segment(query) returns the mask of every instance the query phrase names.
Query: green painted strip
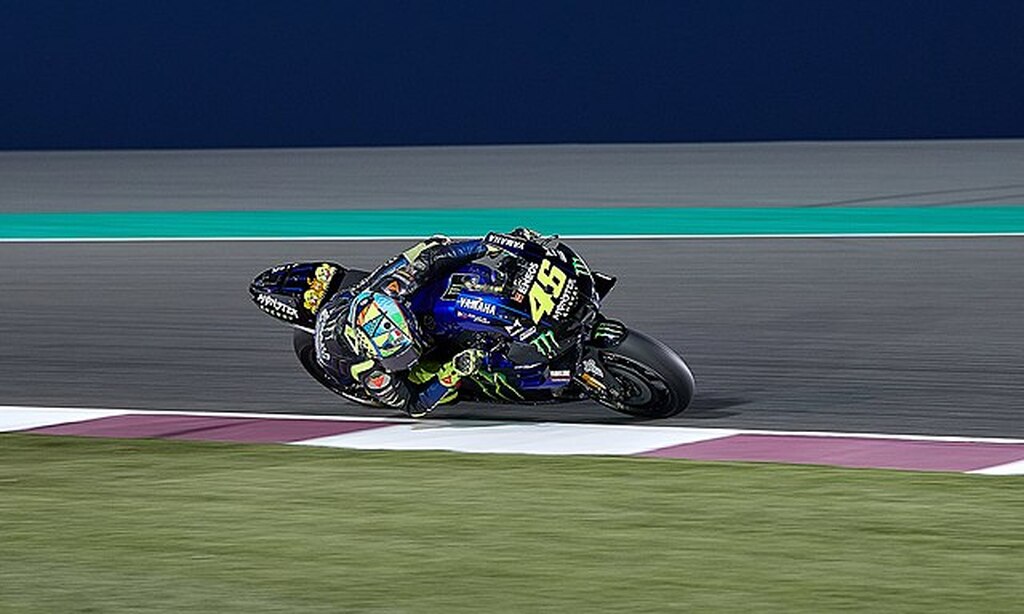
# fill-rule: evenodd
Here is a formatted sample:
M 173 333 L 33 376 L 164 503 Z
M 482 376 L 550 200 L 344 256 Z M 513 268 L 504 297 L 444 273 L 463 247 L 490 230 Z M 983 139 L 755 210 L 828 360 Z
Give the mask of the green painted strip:
M 442 233 L 454 236 L 477 236 L 489 231 L 525 226 L 544 232 L 565 235 L 763 235 L 776 236 L 814 234 L 998 234 L 1024 233 L 1024 207 L 1012 206 L 969 207 L 823 208 L 672 208 L 441 209 L 293 211 L 110 212 L 80 213 L 0 213 L 0 240 L 174 238 L 229 238 L 250 237 L 271 238 L 348 236 L 357 237 L 420 236 Z

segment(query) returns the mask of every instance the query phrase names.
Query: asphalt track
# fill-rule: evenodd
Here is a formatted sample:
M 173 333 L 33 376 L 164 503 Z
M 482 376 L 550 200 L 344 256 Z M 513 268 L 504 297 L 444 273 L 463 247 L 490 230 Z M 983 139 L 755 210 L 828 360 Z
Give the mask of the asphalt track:
M 692 413 L 660 424 L 700 426 L 1022 437 L 1024 433 L 1024 317 L 1024 238 L 581 240 L 576 244 L 595 267 L 620 276 L 605 311 L 665 341 L 688 358 L 700 389 Z M 254 309 L 245 292 L 249 277 L 267 265 L 297 259 L 333 259 L 352 266 L 370 267 L 403 247 L 403 242 L 345 242 L 0 244 L 0 404 L 364 414 L 320 388 L 302 372 L 290 354 L 290 332 Z M 759 169 L 767 196 L 759 203 L 813 206 L 845 201 L 917 204 L 1012 203 L 1024 163 L 1024 144 L 1014 142 L 938 144 L 872 144 L 708 146 L 702 176 L 722 179 L 717 194 L 708 178 L 690 192 L 685 179 L 700 172 L 694 168 L 667 178 L 657 171 L 664 156 L 700 159 L 700 148 L 623 148 L 615 154 L 636 172 L 613 176 L 616 185 L 595 202 L 584 189 L 579 203 L 594 206 L 644 192 L 646 177 L 657 177 L 661 196 L 634 199 L 645 204 L 751 205 L 755 185 L 743 169 Z M 157 179 L 169 153 L 113 154 L 105 163 L 101 154 L 0 154 L 2 211 L 231 208 L 244 204 L 281 208 L 287 189 L 277 187 L 261 200 L 244 177 L 294 186 L 297 207 L 313 208 L 336 184 L 304 175 L 275 176 L 264 158 L 288 159 L 288 153 L 207 153 L 206 177 L 190 194 L 171 164 L 171 178 Z M 384 206 L 382 200 L 435 206 L 459 185 L 472 186 L 458 203 L 535 206 L 561 176 L 554 198 L 564 207 L 578 180 L 598 174 L 584 160 L 611 157 L 615 148 L 555 148 L 552 157 L 583 150 L 559 170 L 513 147 L 503 159 L 498 148 L 483 148 L 463 184 L 450 177 L 391 200 L 433 150 L 415 150 L 409 167 L 392 160 L 401 151 L 362 152 L 368 177 L 386 175 L 372 157 L 387 154 L 397 179 L 374 192 L 369 183 L 336 191 L 335 207 Z M 554 408 L 516 408 L 463 405 L 445 410 L 441 417 L 612 422 L 622 418 L 591 403 Z M 822 157 L 845 164 L 834 176 L 821 170 Z M 770 179 L 780 157 L 797 166 Z M 476 160 L 470 149 L 436 154 Z M 530 167 L 535 171 L 534 198 L 526 190 Z M 316 152 L 291 152 L 298 165 Z M 890 151 L 881 162 L 864 151 Z
M 837 205 L 880 206 L 969 204 L 1018 204 L 1024 202 L 1024 140 L 955 141 L 905 141 L 659 145 L 589 145 L 415 148 L 109 152 L 0 152 L 0 211 L 69 211 L 332 209 L 522 207 L 832 206 Z

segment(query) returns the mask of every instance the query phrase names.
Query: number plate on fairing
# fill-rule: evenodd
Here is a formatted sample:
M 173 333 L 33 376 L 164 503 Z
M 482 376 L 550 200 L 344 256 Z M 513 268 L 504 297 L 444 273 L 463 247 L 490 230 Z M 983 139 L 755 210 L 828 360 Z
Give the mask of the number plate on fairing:
M 589 281 L 589 270 L 581 259 L 566 248 L 560 245 L 558 249 L 550 250 L 543 258 L 533 262 L 524 262 L 511 284 L 511 300 L 522 307 L 534 324 L 539 324 L 543 321 L 554 323 L 562 322 L 570 318 L 580 301 L 580 286 L 581 280 Z

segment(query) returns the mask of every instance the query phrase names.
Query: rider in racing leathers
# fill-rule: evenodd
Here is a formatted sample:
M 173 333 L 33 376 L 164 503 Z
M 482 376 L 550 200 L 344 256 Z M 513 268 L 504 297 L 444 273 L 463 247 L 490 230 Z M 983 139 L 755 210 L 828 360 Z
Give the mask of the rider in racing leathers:
M 409 308 L 408 300 L 425 282 L 488 254 L 490 248 L 481 240 L 453 242 L 445 237 L 434 237 L 398 255 L 357 284 L 336 294 L 319 311 L 316 322 L 315 341 L 317 360 L 328 376 L 343 387 L 358 381 L 375 400 L 386 406 L 404 410 L 413 417 L 421 417 L 442 403 L 453 401 L 462 378 L 476 373 L 487 354 L 483 349 L 469 348 L 461 351 L 442 364 L 436 372 L 426 372 L 417 362 L 428 348 L 415 316 Z M 415 369 L 419 383 L 410 382 L 410 369 Z

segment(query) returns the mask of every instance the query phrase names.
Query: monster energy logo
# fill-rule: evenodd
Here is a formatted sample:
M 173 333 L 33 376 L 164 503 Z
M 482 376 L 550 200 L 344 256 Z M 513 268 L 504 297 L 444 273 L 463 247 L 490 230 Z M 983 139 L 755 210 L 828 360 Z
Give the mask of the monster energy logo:
M 540 334 L 532 340 L 530 342 L 542 355 L 548 358 L 552 357 L 557 352 L 557 344 L 552 331 L 548 330 Z
M 572 259 L 572 265 L 574 270 L 578 276 L 589 275 L 590 273 L 589 267 L 587 265 L 581 258 L 574 256 Z
M 613 340 L 619 338 L 623 333 L 622 327 L 617 324 L 602 322 L 595 327 L 593 333 L 593 338 L 596 339 L 605 338 Z
M 511 401 L 524 399 L 518 390 L 508 382 L 505 374 L 498 372 L 479 371 L 471 377 L 478 385 L 483 393 L 494 399 Z

